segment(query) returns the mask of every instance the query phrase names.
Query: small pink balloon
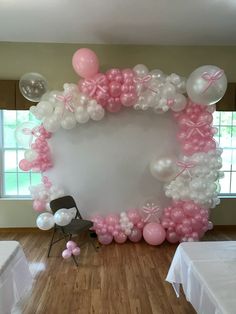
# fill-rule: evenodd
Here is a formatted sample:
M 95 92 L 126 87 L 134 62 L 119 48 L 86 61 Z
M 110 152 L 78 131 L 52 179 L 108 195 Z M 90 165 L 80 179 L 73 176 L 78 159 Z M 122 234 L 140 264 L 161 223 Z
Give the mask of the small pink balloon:
M 118 224 L 119 222 L 119 216 L 115 214 L 110 214 L 106 216 L 105 220 L 108 225 L 114 226 Z
M 131 232 L 131 233 L 128 237 L 130 241 L 135 242 L 139 242 L 142 238 L 142 231 L 136 227 L 134 227 Z
M 164 242 L 166 235 L 166 233 L 164 229 L 161 224 L 152 222 L 153 223 L 150 223 L 146 224 L 143 230 L 143 236 L 146 242 L 151 245 L 159 245 Z
M 34 200 L 33 203 L 33 209 L 38 212 L 44 211 L 45 209 L 45 202 L 38 200 Z
M 122 105 L 126 107 L 131 107 L 135 105 L 133 104 L 135 104 L 137 100 L 137 96 L 136 93 L 132 92 L 128 92 L 130 93 L 122 93 L 120 97 Z
M 130 219 L 133 224 L 137 224 L 140 220 L 141 222 L 141 217 L 138 210 L 136 209 L 128 209 L 127 214 L 128 218 Z
M 119 232 L 115 237 L 114 235 L 114 239 L 117 243 L 121 244 L 124 243 L 127 239 L 127 237 L 123 232 Z
M 112 97 L 116 97 L 120 96 L 121 92 L 121 84 L 119 82 L 115 81 L 111 81 L 109 85 L 109 92 Z
M 144 225 L 144 223 L 145 222 L 141 221 L 137 223 L 137 226 L 139 229 L 143 229 Z
M 65 249 L 62 253 L 62 257 L 65 259 L 67 259 L 71 257 L 71 251 L 70 251 L 67 249 Z
M 177 234 L 175 234 L 177 233 L 173 231 L 171 232 L 168 230 L 166 234 L 166 240 L 167 238 L 168 242 L 173 243 L 177 243 L 179 240 L 179 238 Z
M 32 163 L 29 161 L 25 159 L 22 159 L 19 163 L 19 168 L 24 171 L 28 171 L 31 170 L 32 166 Z
M 90 78 L 97 74 L 99 69 L 99 61 L 97 56 L 94 51 L 91 50 L 87 48 L 81 48 L 83 49 L 78 49 L 74 54 L 72 60 L 72 64 L 75 71 L 78 75 L 84 78 Z
M 67 249 L 71 251 L 78 246 L 77 245 L 74 241 L 68 241 L 66 245 Z
M 114 102 L 116 101 L 110 101 L 110 100 L 109 98 L 108 103 L 106 107 L 107 111 L 114 113 L 115 113 L 119 112 L 121 108 L 121 104 L 119 103 Z
M 107 245 L 111 243 L 113 239 L 113 236 L 111 234 L 105 233 L 107 234 L 99 235 L 98 237 L 98 241 L 102 244 Z
M 80 248 L 79 247 L 75 247 L 72 251 L 72 253 L 75 257 L 76 256 L 80 255 Z

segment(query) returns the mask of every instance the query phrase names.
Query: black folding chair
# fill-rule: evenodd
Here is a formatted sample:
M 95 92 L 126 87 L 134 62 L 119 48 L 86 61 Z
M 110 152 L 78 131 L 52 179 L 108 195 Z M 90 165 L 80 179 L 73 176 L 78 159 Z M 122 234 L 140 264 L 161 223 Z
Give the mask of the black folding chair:
M 91 230 L 89 229 L 93 226 L 93 222 L 88 220 L 84 220 L 81 215 L 75 201 L 72 196 L 67 195 L 69 196 L 64 196 L 57 199 L 51 201 L 50 203 L 50 207 L 54 215 L 56 211 L 60 209 L 65 208 L 69 209 L 74 207 L 76 209 L 76 213 L 75 217 L 68 225 L 64 226 L 63 227 L 55 224 L 53 234 L 50 243 L 47 256 L 49 257 L 53 245 L 59 241 L 64 239 L 66 243 L 71 239 L 73 235 L 77 235 L 80 233 L 85 233 L 87 230 L 87 238 L 89 242 L 89 244 L 90 242 L 96 251 L 98 249 L 97 248 L 94 242 L 91 238 L 90 234 L 94 232 L 89 231 Z M 57 233 L 62 234 L 60 238 L 55 240 Z M 78 266 L 78 264 L 76 260 L 74 255 L 72 255 L 72 257 L 76 265 Z

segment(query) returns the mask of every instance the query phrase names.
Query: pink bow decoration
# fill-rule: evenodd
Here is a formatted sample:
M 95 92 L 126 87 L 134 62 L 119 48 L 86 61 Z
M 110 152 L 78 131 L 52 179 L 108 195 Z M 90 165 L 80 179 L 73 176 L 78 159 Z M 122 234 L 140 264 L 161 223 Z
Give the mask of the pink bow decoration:
M 190 162 L 192 161 L 187 162 L 181 161 L 177 161 L 176 164 L 178 166 L 183 169 L 176 175 L 174 179 L 175 179 L 179 176 L 186 171 L 188 173 L 189 177 L 193 177 L 192 176 L 189 170 L 189 169 L 193 168 L 196 164 L 195 162 Z
M 52 185 L 52 184 L 48 177 L 47 176 L 43 176 L 42 179 L 42 181 L 44 185 L 46 188 L 50 188 Z
M 151 75 L 147 75 L 143 77 L 135 77 L 134 79 L 134 83 L 136 83 L 145 84 L 151 80 L 152 76 Z
M 204 72 L 201 77 L 205 80 L 207 81 L 207 85 L 203 91 L 201 92 L 203 93 L 212 85 L 223 76 L 224 72 L 223 70 L 219 70 L 212 74 L 207 73 L 209 72 Z
M 91 88 L 91 90 L 89 94 L 90 98 L 91 97 L 95 94 L 97 89 L 101 90 L 104 93 L 106 93 L 106 90 L 100 85 L 103 84 L 106 80 L 105 76 L 99 76 L 98 78 L 92 79 L 88 79 L 84 81 L 85 86 L 89 88 Z
M 200 129 L 198 129 L 206 125 L 206 122 L 202 121 L 195 123 L 190 120 L 186 122 L 186 124 L 189 128 L 189 129 L 187 133 L 187 139 L 191 137 L 194 133 L 196 133 L 203 137 L 204 137 L 204 135 Z
M 40 135 L 40 127 L 38 126 L 36 127 L 32 128 L 34 129 L 27 128 L 23 128 L 22 131 L 24 135 L 32 135 L 36 137 L 39 137 Z
M 144 223 L 146 223 L 153 215 L 156 221 L 157 220 L 159 223 L 159 217 L 155 217 L 155 215 L 160 215 L 160 213 L 161 209 L 156 205 L 153 203 L 149 204 L 148 202 L 145 207 L 144 205 L 143 209 L 142 207 L 143 212 L 147 214 L 147 216 L 144 220 Z
M 69 111 L 73 113 L 74 112 L 74 108 L 72 107 L 70 103 L 73 98 L 74 97 L 70 94 L 66 94 L 68 95 L 60 95 L 56 96 L 56 99 L 64 103 L 65 108 Z

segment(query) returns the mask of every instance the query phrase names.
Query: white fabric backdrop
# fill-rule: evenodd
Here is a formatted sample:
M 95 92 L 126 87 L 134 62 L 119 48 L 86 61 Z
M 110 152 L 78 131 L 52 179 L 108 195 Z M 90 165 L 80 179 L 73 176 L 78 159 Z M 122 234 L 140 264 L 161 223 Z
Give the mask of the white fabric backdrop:
M 148 112 L 138 112 L 134 110 L 125 110 L 117 114 L 109 114 L 101 121 L 88 123 L 69 131 L 61 130 L 56 133 L 50 141 L 53 152 L 55 163 L 54 168 L 48 172 L 49 177 L 55 182 L 62 185 L 68 193 L 73 195 L 79 203 L 83 215 L 91 214 L 96 212 L 105 214 L 111 212 L 120 212 L 131 207 L 142 206 L 148 200 L 160 201 L 163 206 L 168 201 L 164 196 L 162 184 L 152 177 L 149 171 L 149 162 L 154 158 L 176 153 L 178 149 L 176 138 L 176 125 L 169 113 L 159 115 Z

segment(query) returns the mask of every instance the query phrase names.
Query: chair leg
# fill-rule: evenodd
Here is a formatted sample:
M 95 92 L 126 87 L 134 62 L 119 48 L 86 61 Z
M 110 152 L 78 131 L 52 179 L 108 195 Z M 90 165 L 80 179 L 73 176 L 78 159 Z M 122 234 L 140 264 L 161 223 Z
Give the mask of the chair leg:
M 90 233 L 88 233 L 89 242 L 91 243 L 95 251 L 98 252 L 98 248 L 97 247 L 95 244 L 94 238 L 93 240 L 90 236 Z
M 48 251 L 47 257 L 50 257 L 50 254 L 53 243 L 54 238 L 56 231 L 55 227 L 53 233 L 53 234 L 51 239 Z

